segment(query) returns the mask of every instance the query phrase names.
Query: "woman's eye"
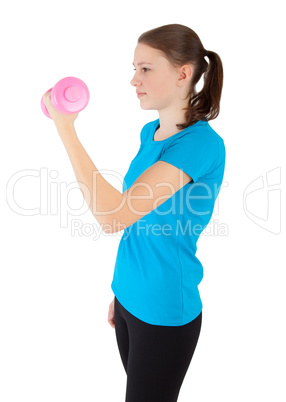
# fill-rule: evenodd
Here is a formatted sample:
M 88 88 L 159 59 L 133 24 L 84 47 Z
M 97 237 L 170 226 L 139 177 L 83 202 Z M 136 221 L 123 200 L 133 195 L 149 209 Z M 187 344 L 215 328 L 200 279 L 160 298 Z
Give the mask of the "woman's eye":
M 146 73 L 149 69 L 150 68 L 142 68 Z M 136 71 L 135 67 L 134 70 L 135 71 Z

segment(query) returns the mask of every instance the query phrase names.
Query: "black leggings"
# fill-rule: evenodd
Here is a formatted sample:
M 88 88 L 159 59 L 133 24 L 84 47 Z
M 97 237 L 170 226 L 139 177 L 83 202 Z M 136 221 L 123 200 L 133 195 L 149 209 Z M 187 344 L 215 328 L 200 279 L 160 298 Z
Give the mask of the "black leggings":
M 115 329 L 116 337 L 120 355 L 127 375 L 126 397 L 125 402 L 176 402 L 178 397 L 181 386 L 195 350 L 201 329 L 202 317 L 202 313 L 192 321 L 182 326 L 167 326 L 151 325 L 140 320 L 126 310 L 115 297 L 114 309 Z

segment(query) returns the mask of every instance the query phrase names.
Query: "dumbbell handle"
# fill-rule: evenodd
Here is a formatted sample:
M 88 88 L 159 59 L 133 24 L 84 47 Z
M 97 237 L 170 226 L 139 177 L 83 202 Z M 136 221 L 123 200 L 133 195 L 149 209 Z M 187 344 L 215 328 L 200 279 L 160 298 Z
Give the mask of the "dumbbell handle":
M 51 91 L 51 102 L 55 109 L 60 113 L 69 115 L 70 114 L 76 113 L 84 109 L 87 105 L 90 97 L 88 88 L 86 84 L 81 80 L 75 77 L 65 77 L 56 83 L 54 87 L 49 89 L 46 93 Z M 47 117 L 51 118 L 47 109 L 43 101 L 43 96 L 41 102 L 41 107 L 43 112 Z

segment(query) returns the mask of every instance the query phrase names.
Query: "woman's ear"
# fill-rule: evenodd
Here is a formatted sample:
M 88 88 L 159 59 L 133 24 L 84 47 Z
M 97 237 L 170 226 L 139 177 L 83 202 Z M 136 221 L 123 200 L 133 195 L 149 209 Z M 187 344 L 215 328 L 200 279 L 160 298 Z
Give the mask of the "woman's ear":
M 183 65 L 183 66 L 179 68 L 178 86 L 183 86 L 190 83 L 191 80 L 193 72 L 193 69 L 191 65 Z

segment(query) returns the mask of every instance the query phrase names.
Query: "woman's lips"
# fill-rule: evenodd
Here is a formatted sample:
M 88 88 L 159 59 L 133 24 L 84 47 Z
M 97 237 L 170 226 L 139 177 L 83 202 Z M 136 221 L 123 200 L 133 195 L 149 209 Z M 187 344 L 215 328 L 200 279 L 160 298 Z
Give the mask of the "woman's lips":
M 137 97 L 139 98 L 145 95 L 145 93 L 137 93 Z

